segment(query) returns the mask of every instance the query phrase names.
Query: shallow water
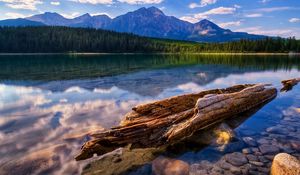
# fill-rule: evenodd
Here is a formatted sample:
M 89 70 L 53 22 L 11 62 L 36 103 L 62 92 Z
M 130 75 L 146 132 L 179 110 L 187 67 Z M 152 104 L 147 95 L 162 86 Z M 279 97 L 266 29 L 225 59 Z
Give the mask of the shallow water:
M 300 76 L 300 58 L 284 56 L 248 56 L 184 55 L 88 55 L 82 56 L 53 55 L 19 56 L 0 56 L 0 174 L 79 174 L 83 166 L 91 160 L 76 162 L 73 157 L 79 152 L 81 146 L 88 138 L 86 133 L 103 129 L 118 125 L 123 116 L 135 105 L 185 93 L 198 92 L 206 89 L 226 87 L 244 83 L 273 83 L 278 89 L 281 80 Z M 280 93 L 276 99 L 265 106 L 235 129 L 238 140 L 249 135 L 256 140 L 265 139 L 272 141 L 274 133 L 266 132 L 267 128 L 277 125 L 294 128 L 276 135 L 286 136 L 280 138 L 280 143 L 288 142 L 292 140 L 299 141 L 300 123 L 300 86 L 298 85 L 292 91 L 285 93 Z M 224 155 L 233 152 L 239 151 L 247 146 L 241 146 L 236 149 L 234 145 L 229 144 L 226 151 L 221 151 L 212 146 L 180 153 L 172 156 L 184 161 L 194 167 L 204 160 L 214 163 L 221 159 Z M 148 164 L 130 173 L 133 174 L 151 174 L 151 165 Z M 293 147 L 288 150 L 293 155 L 298 156 L 300 151 Z M 287 151 L 282 145 L 279 151 Z

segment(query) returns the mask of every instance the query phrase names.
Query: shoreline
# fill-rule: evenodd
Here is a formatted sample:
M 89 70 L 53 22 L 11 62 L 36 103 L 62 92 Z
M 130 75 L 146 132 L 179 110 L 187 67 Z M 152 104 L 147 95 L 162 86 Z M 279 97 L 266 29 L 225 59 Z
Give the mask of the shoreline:
M 243 53 L 235 52 L 237 53 L 225 52 L 214 52 L 196 53 L 101 53 L 83 52 L 80 52 L 76 53 L 0 53 L 0 56 L 12 56 L 17 55 L 15 56 L 21 55 L 19 56 L 26 55 L 263 55 L 270 55 L 281 56 L 279 55 L 286 56 L 300 56 L 300 53 L 262 53 L 264 52 L 255 53 L 247 52 Z

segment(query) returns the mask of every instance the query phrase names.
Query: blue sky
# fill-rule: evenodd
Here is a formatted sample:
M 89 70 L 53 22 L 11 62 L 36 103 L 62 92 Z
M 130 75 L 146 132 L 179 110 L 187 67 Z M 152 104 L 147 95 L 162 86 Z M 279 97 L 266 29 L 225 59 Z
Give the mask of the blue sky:
M 144 7 L 154 6 L 164 11 L 166 15 L 170 15 L 192 22 L 197 22 L 203 19 L 209 19 L 222 27 L 230 29 L 234 31 L 242 31 L 257 34 L 288 37 L 289 36 L 295 36 L 300 39 L 300 0 L 182 0 L 178 1 L 172 0 L 0 0 L 0 19 L 24 17 L 46 12 L 57 12 L 68 18 L 75 17 L 87 13 L 94 15 L 101 14 L 106 14 L 113 17 Z

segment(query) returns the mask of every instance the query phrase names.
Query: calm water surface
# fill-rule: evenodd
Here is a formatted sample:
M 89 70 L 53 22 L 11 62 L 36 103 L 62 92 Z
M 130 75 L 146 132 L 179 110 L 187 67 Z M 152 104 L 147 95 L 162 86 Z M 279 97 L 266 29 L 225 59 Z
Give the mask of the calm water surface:
M 0 174 L 79 174 L 83 166 L 91 160 L 76 162 L 73 157 L 79 152 L 81 146 L 88 138 L 86 133 L 103 129 L 118 125 L 123 116 L 135 105 L 185 93 L 198 92 L 206 89 L 226 87 L 237 84 L 246 83 L 272 83 L 279 88 L 280 81 L 289 78 L 300 77 L 300 57 L 278 56 L 200 56 L 192 55 L 188 56 L 170 55 L 166 56 L 158 55 L 104 55 L 100 56 L 92 55 L 79 56 L 57 55 L 39 55 L 37 56 L 0 56 Z M 276 99 L 264 107 L 235 129 L 239 138 L 251 134 L 258 138 L 268 137 L 262 133 L 269 127 L 274 126 L 281 122 L 284 115 L 299 116 L 300 108 L 300 86 L 298 85 L 292 91 L 285 93 L 280 93 Z M 209 147 L 192 152 L 188 151 L 178 154 L 177 158 L 192 164 L 199 161 L 216 159 L 221 153 L 214 157 Z M 149 166 L 136 170 L 136 173 L 150 173 Z M 294 121 L 296 131 L 300 131 L 300 117 Z M 295 150 L 293 153 L 298 154 Z

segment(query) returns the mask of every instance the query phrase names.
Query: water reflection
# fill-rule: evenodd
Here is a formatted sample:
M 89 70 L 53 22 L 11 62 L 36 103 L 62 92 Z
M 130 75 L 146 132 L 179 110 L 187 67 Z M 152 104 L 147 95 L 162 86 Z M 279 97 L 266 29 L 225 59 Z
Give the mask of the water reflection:
M 28 56 L 0 57 L 0 174 L 12 173 L 45 174 L 51 173 L 62 174 L 78 174 L 87 162 L 75 162 L 73 158 L 78 152 L 81 146 L 88 138 L 85 133 L 97 130 L 102 130 L 118 124 L 124 114 L 131 110 L 134 105 L 185 93 L 196 92 L 206 89 L 225 87 L 240 83 L 250 83 L 265 82 L 279 84 L 280 80 L 299 76 L 299 67 L 300 63 L 298 58 L 289 58 L 275 57 L 271 62 L 269 57 L 251 57 L 247 58 L 237 57 L 205 57 L 153 56 L 117 56 L 88 56 L 65 58 L 67 56 L 35 56 L 27 60 Z M 299 86 L 293 91 L 282 95 L 237 129 L 242 131 L 253 130 L 261 130 L 276 121 L 278 114 L 286 113 L 292 108 L 299 108 Z M 192 161 L 190 153 L 182 153 L 181 158 Z M 199 160 L 201 156 L 197 157 L 192 160 Z M 250 127 L 255 123 L 256 128 Z M 260 122 L 262 126 L 256 124 Z

